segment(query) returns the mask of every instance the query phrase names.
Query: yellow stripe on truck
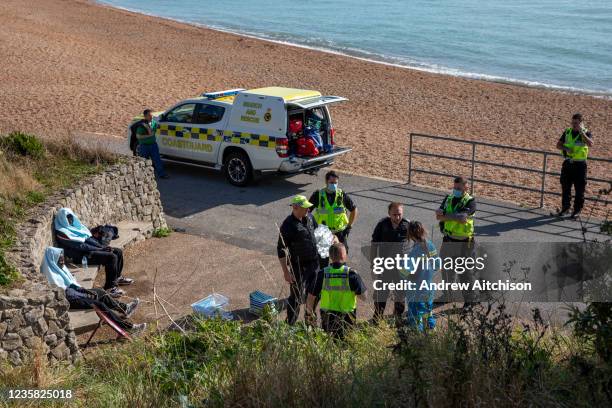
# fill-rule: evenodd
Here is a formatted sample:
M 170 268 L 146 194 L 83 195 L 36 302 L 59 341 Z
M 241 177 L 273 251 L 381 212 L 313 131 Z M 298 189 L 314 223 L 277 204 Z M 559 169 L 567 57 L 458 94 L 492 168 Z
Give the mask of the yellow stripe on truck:
M 276 140 L 281 138 L 272 137 L 268 135 L 261 134 L 261 135 L 248 132 L 234 132 L 230 130 L 222 130 L 211 128 L 206 128 L 190 127 L 175 125 L 161 124 L 156 131 L 156 135 L 172 137 L 177 139 L 222 142 L 239 145 L 248 145 L 272 149 L 276 149 Z M 188 148 L 184 146 L 192 146 L 190 144 L 163 143 L 167 145 L 180 148 Z M 203 150 L 200 148 L 188 150 Z

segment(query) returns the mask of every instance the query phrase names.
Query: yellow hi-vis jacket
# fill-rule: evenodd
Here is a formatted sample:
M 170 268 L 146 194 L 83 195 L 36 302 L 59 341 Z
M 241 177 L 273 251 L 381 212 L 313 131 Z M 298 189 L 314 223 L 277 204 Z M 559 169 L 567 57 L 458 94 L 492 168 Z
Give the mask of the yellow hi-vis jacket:
M 313 212 L 313 216 L 318 224 L 324 224 L 333 232 L 343 231 L 348 225 L 349 221 L 343 201 L 343 193 L 341 189 L 336 190 L 334 201 L 331 205 L 327 199 L 326 189 L 320 189 L 319 194 L 318 206 Z
M 460 239 L 465 238 L 472 238 L 474 235 L 474 224 L 473 215 L 468 215 L 467 221 L 466 223 L 462 223 L 452 220 L 444 221 L 444 234 L 452 238 L 456 238 Z M 454 207 L 452 203 L 454 197 L 451 193 L 446 199 L 444 209 L 446 215 L 454 214 L 467 205 L 467 204 L 472 198 L 467 192 Z
M 322 285 L 320 304 L 320 310 L 325 311 L 347 313 L 353 312 L 356 308 L 357 304 L 357 298 L 355 293 L 351 290 L 349 282 L 349 267 L 345 265 L 339 268 L 334 268 L 331 266 L 324 268 L 324 273 Z
M 572 127 L 566 129 L 565 135 L 564 142 L 563 146 L 571 150 L 567 153 L 567 157 L 573 160 L 578 161 L 584 161 L 587 159 L 589 150 L 582 137 L 579 133 L 574 139 Z

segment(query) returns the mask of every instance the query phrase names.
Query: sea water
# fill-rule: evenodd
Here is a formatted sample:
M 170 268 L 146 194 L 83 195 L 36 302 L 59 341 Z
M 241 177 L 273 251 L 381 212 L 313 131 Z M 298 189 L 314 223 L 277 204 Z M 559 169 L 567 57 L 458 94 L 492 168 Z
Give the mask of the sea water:
M 612 0 L 309 0 L 101 0 L 106 4 L 131 10 L 280 42 L 289 43 L 423 70 L 473 78 L 579 91 L 612 96 Z

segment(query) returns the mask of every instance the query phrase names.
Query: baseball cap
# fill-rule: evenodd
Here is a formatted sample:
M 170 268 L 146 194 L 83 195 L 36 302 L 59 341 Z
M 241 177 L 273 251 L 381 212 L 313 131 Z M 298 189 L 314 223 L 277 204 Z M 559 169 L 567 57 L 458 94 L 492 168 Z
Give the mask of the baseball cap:
M 310 202 L 308 200 L 305 196 L 301 195 L 295 195 L 291 200 L 290 205 L 298 205 L 302 208 L 309 208 L 313 206 L 314 205 Z

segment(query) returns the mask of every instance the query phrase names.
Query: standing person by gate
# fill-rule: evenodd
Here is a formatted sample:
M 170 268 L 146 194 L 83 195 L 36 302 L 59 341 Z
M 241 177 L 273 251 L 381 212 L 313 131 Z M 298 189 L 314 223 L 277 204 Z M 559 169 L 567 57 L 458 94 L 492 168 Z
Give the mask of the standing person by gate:
M 436 218 L 439 222 L 443 240 L 440 252 L 441 259 L 452 258 L 475 258 L 474 223 L 474 215 L 476 211 L 476 201 L 468 192 L 467 178 L 457 176 L 454 180 L 452 193 L 447 196 L 436 211 Z M 445 282 L 454 282 L 457 274 L 460 282 L 471 284 L 474 280 L 473 269 L 467 269 L 459 275 L 452 270 L 443 270 L 443 278 Z M 465 304 L 474 303 L 476 299 L 474 291 L 464 289 L 462 296 Z M 440 303 L 449 302 L 453 296 L 447 292 L 443 298 L 444 302 L 435 302 Z
M 560 217 L 566 215 L 569 211 L 571 203 L 571 190 L 573 184 L 575 191 L 574 207 L 571 217 L 574 220 L 580 213 L 584 203 L 584 197 L 587 181 L 587 162 L 589 147 L 593 147 L 593 137 L 590 131 L 584 126 L 582 114 L 577 113 L 572 116 L 571 127 L 566 128 L 557 143 L 556 147 L 561 150 L 564 158 L 561 171 L 560 181 L 562 189 L 562 202 L 561 209 L 556 215 Z

